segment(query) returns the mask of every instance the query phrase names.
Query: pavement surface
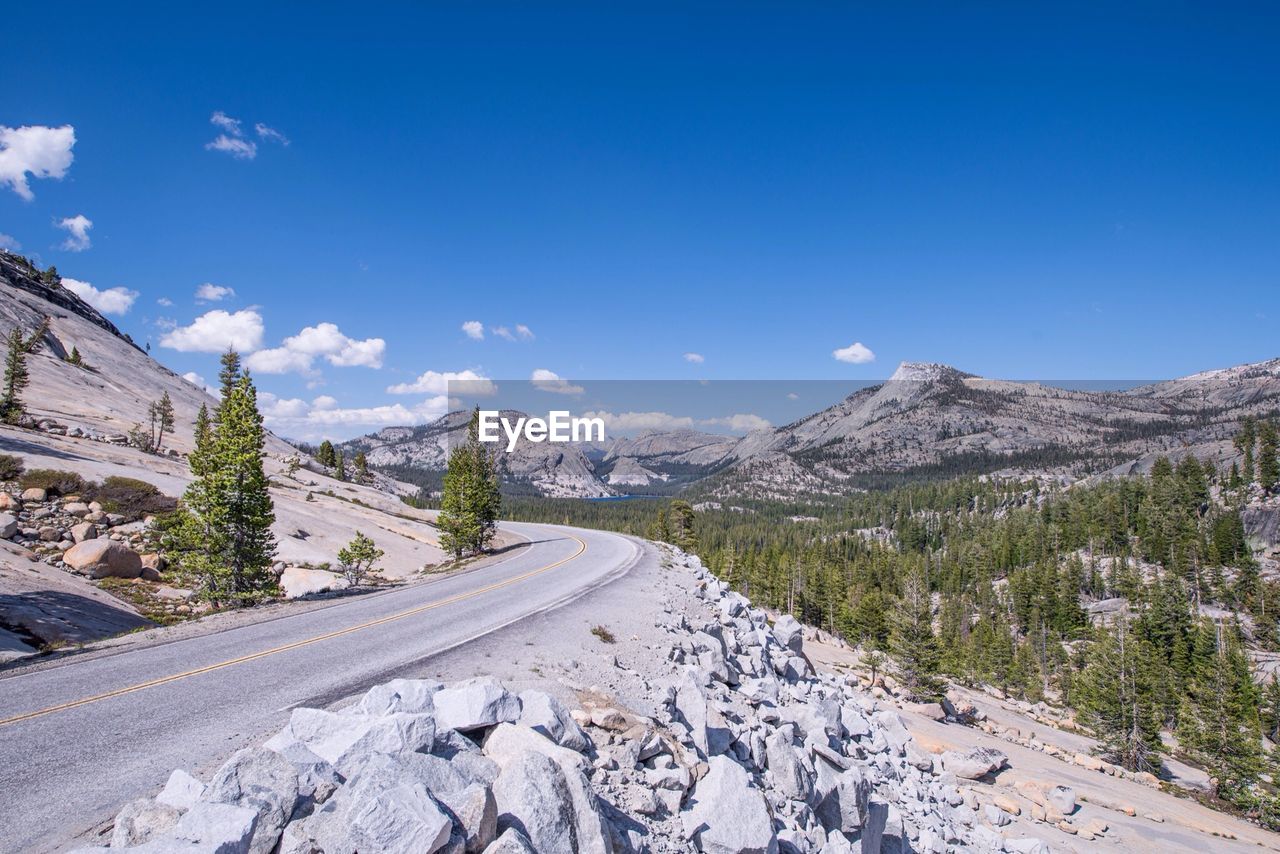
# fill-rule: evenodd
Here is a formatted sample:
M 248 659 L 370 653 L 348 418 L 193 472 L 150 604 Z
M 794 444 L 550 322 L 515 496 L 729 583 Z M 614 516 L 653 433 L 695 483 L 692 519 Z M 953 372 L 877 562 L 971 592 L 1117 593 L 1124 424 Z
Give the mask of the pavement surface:
M 238 749 L 260 741 L 284 725 L 294 706 L 324 707 L 378 683 L 422 668 L 431 658 L 565 604 L 625 576 L 643 553 L 635 541 L 603 531 L 505 522 L 504 530 L 529 540 L 528 546 L 479 568 L 416 585 L 341 599 L 328 606 L 173 642 L 137 647 L 0 678 L 0 850 L 4 852 L 62 851 L 109 820 L 128 800 L 156 793 L 174 768 L 209 772 Z

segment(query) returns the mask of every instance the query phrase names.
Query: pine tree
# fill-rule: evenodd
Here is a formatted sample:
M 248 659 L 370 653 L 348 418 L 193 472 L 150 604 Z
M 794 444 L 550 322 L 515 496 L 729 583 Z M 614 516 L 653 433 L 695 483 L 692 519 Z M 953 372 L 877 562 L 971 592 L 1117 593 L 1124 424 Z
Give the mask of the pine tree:
M 678 499 L 671 502 L 668 515 L 671 527 L 672 544 L 683 550 L 691 553 L 697 551 L 697 538 L 694 526 L 695 513 L 687 501 Z
M 357 480 L 362 483 L 370 481 L 371 476 L 368 468 L 367 457 L 364 451 L 358 451 L 354 459 L 354 462 Z
M 658 513 L 647 532 L 648 539 L 658 542 L 664 542 L 669 543 L 672 539 L 672 533 L 668 518 L 667 510 L 663 507 Z
M 891 617 L 892 629 L 890 639 L 891 652 L 902 676 L 903 687 L 910 696 L 919 700 L 935 700 L 943 688 L 938 677 L 940 658 L 937 641 L 932 628 L 932 599 L 923 572 L 913 567 L 904 577 L 901 584 L 902 592 L 901 598 Z
M 1261 771 L 1259 704 L 1257 687 L 1251 677 L 1249 660 L 1241 646 L 1238 629 L 1233 626 L 1203 621 L 1198 628 L 1194 669 L 1188 682 L 1179 708 L 1178 737 L 1184 750 L 1207 769 L 1217 783 L 1218 794 L 1230 800 L 1239 800 Z
M 83 366 L 83 359 L 76 346 L 73 346 L 71 353 L 67 356 L 66 361 L 70 364 L 77 366 Z
M 1280 461 L 1277 457 L 1277 433 L 1276 426 L 1270 421 L 1262 421 L 1258 429 L 1258 479 L 1262 488 L 1269 493 L 1275 488 L 1280 480 Z
M 337 453 L 332 443 L 327 438 L 321 442 L 315 456 L 316 460 L 322 465 L 328 468 L 335 468 L 337 461 Z
M 163 438 L 166 432 L 172 432 L 175 422 L 175 415 L 172 400 L 166 390 L 160 400 L 149 404 L 149 416 L 151 428 L 151 450 L 158 453 L 162 447 Z
M 357 530 L 353 540 L 337 553 L 337 559 L 342 567 L 344 576 L 352 588 L 357 587 L 369 573 L 373 572 L 376 564 L 384 555 L 384 551 L 376 548 L 374 541 Z
M 501 503 L 496 464 L 490 452 L 478 438 L 478 409 L 470 421 L 466 441 L 451 451 L 445 476 L 441 509 L 437 522 L 440 529 L 442 547 L 456 558 L 486 550 L 494 537 Z
M 195 478 L 184 494 L 178 522 L 168 537 L 168 547 L 182 566 L 200 580 L 201 594 L 215 604 L 246 604 L 276 593 L 276 580 L 270 570 L 276 544 L 270 529 L 275 517 L 263 463 L 265 432 L 257 405 L 256 390 L 248 374 L 242 374 L 228 386 L 212 421 L 204 407 L 197 419 L 195 449 L 189 462 Z
M 11 332 L 7 342 L 3 394 L 0 398 L 0 419 L 9 424 L 16 424 L 21 420 L 24 410 L 21 398 L 21 393 L 29 383 L 29 376 L 26 364 L 27 348 L 26 339 L 20 328 L 15 327 Z
M 1242 455 L 1241 472 L 1245 484 L 1252 483 L 1255 479 L 1254 456 L 1254 447 L 1256 439 L 1256 423 L 1253 417 L 1244 417 L 1241 422 L 1240 428 L 1233 440 L 1233 444 Z
M 344 457 L 342 451 L 336 451 L 334 466 L 335 472 L 335 477 L 340 481 L 347 481 L 347 475 Z
M 221 365 L 219 375 L 220 399 L 225 401 L 241 376 L 241 360 L 239 355 L 234 349 L 230 349 L 221 356 Z
M 1086 666 L 1076 683 L 1075 690 L 1085 722 L 1090 726 L 1109 757 L 1129 770 L 1155 772 L 1159 767 L 1159 714 L 1157 702 L 1157 687 L 1150 665 L 1157 655 L 1149 644 L 1137 637 L 1125 617 L 1121 616 L 1112 629 L 1101 629 L 1089 652 Z

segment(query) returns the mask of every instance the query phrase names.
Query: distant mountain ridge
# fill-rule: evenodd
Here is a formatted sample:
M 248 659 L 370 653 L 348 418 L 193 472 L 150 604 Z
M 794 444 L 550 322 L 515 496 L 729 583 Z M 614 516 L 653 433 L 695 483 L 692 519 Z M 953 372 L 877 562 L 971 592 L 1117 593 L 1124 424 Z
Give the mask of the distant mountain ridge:
M 736 437 L 690 430 L 652 431 L 614 440 L 603 455 L 588 447 L 591 458 L 567 445 L 536 445 L 518 450 L 510 473 L 544 494 L 596 497 L 621 491 L 668 494 L 684 486 L 720 497 L 743 495 L 782 499 L 837 495 L 875 483 L 877 478 L 1005 471 L 1075 477 L 1144 471 L 1160 453 L 1179 457 L 1189 453 L 1224 464 L 1236 453 L 1229 440 L 1244 416 L 1270 416 L 1280 411 L 1280 358 L 1264 362 L 1208 371 L 1123 391 L 1071 390 L 1038 383 L 983 378 L 943 364 L 903 362 L 886 382 L 854 392 L 839 403 L 783 426 Z M 424 447 L 423 440 L 440 434 L 442 421 L 456 431 L 466 415 L 454 412 L 437 423 L 417 428 L 389 428 L 347 444 L 369 452 L 371 464 L 444 469 L 444 451 Z

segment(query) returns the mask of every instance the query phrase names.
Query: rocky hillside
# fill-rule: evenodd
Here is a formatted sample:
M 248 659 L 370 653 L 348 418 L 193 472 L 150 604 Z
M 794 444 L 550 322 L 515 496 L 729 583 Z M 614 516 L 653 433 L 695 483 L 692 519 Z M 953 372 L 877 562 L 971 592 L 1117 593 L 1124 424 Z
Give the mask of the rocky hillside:
M 206 392 L 157 362 L 97 311 L 57 282 L 47 282 L 19 256 L 0 250 L 0 329 L 5 335 L 16 325 L 30 335 L 47 317 L 50 328 L 28 360 L 31 382 L 24 403 L 33 420 L 52 422 L 54 430 L 124 445 L 131 427 L 147 422 L 147 407 L 167 392 L 174 404 L 176 423 L 173 437 L 165 443 L 179 452 L 188 452 L 195 417 L 200 405 L 216 403 Z M 277 454 L 290 454 L 295 451 L 286 443 L 271 436 L 268 451 Z M 66 360 L 73 348 L 79 352 L 83 364 L 75 365 Z

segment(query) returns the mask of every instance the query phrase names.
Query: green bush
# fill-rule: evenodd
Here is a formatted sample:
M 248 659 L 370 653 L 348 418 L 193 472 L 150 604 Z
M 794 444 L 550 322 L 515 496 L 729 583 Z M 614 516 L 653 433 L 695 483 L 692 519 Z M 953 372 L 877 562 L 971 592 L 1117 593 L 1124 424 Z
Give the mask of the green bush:
M 18 457 L 6 454 L 0 454 L 0 481 L 10 481 L 18 479 L 24 469 L 24 464 L 22 459 Z
M 172 512 L 176 507 L 176 499 L 163 495 L 158 488 L 147 482 L 131 478 L 113 476 L 105 479 L 102 484 L 88 484 L 84 494 L 86 500 L 98 501 L 106 512 L 120 514 L 131 522 L 149 515 L 157 515 Z
M 86 482 L 77 474 L 73 472 L 53 469 L 33 469 L 22 475 L 19 482 L 22 489 L 43 488 L 53 495 L 61 496 L 79 494 L 86 487 Z

